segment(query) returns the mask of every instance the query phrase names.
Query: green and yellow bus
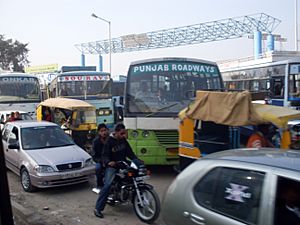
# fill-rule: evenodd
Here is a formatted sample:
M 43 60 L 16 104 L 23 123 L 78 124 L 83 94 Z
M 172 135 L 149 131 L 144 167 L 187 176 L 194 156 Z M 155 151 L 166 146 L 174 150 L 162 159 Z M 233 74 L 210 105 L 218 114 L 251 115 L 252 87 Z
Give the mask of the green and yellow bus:
M 188 106 L 195 95 L 196 90 L 218 90 L 223 89 L 223 82 L 217 64 L 214 62 L 196 59 L 180 58 L 158 58 L 139 61 L 131 63 L 128 71 L 125 92 L 124 117 L 124 123 L 128 130 L 128 139 L 131 146 L 137 156 L 149 165 L 174 165 L 178 164 L 178 127 L 179 123 L 178 114 L 180 110 Z

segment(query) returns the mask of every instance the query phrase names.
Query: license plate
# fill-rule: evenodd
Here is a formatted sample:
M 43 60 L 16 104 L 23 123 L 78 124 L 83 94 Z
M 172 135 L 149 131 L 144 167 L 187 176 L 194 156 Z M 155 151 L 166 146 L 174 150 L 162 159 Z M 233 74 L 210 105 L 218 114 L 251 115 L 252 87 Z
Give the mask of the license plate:
M 62 179 L 65 179 L 77 177 L 81 175 L 80 173 L 68 173 L 63 175 L 62 174 Z
M 138 177 L 135 178 L 137 182 L 138 181 L 143 180 L 150 179 L 150 176 L 148 175 L 144 176 Z

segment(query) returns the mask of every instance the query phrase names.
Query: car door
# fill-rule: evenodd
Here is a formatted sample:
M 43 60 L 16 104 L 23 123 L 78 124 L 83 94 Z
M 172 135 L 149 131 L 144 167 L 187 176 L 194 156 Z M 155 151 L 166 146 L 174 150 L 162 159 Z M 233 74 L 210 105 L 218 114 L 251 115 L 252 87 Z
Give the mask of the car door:
M 4 133 L 3 131 L 4 136 L 3 141 L 3 147 L 4 147 L 6 163 L 7 167 L 8 167 L 15 172 L 18 173 L 19 169 L 18 170 L 19 166 L 18 164 L 20 156 L 20 148 L 11 148 L 11 150 L 8 146 L 11 144 L 15 144 L 13 145 L 19 144 L 19 132 L 18 128 L 10 124 L 8 124 L 5 128 Z
M 231 167 L 227 167 L 217 166 L 210 170 L 197 181 L 186 201 L 188 202 L 186 210 L 184 214 L 190 219 L 186 221 L 185 225 L 199 224 L 212 225 L 224 225 L 229 224 L 233 225 L 250 224 L 259 224 L 259 211 L 261 202 L 262 192 L 265 177 L 265 173 L 249 169 L 242 169 Z

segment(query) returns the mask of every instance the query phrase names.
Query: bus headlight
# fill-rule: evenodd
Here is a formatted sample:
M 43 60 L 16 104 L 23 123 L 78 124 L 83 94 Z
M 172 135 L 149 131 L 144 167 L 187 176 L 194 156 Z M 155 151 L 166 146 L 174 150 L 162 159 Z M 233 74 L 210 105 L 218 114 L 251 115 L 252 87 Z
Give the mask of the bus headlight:
M 131 136 L 134 138 L 137 138 L 138 134 L 138 131 L 135 130 L 131 132 Z
M 142 132 L 142 136 L 145 138 L 147 138 L 150 134 L 150 132 L 146 130 Z
M 142 154 L 146 154 L 147 153 L 147 149 L 145 148 L 143 148 L 140 150 Z

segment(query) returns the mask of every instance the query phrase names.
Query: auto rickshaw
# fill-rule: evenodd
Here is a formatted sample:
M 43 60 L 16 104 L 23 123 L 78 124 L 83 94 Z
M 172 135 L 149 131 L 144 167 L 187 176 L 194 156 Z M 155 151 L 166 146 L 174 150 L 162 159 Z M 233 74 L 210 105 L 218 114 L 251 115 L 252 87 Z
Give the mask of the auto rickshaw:
M 36 111 L 37 113 L 37 121 L 46 120 L 46 111 L 50 112 L 51 122 L 55 122 L 59 125 L 73 138 L 74 142 L 89 153 L 91 152 L 92 146 L 92 140 L 95 138 L 97 126 L 96 121 L 96 110 L 94 106 L 84 101 L 75 99 L 65 98 L 57 97 L 59 98 L 51 98 L 44 101 L 39 104 Z M 55 121 L 55 114 L 58 110 L 63 113 L 64 118 L 60 122 Z
M 242 137 L 241 132 L 242 128 L 245 129 L 251 125 L 265 124 L 268 123 L 274 125 L 277 129 L 277 133 L 279 141 L 279 148 L 284 149 L 289 149 L 291 142 L 291 137 L 288 122 L 292 120 L 300 119 L 300 111 L 294 110 L 289 108 L 256 103 L 252 103 L 251 95 L 248 91 L 240 92 L 225 92 L 197 91 L 195 101 L 188 107 L 182 110 L 179 114 L 180 121 L 179 130 L 179 145 L 180 169 L 182 170 L 195 160 L 207 154 L 219 151 L 241 147 Z

